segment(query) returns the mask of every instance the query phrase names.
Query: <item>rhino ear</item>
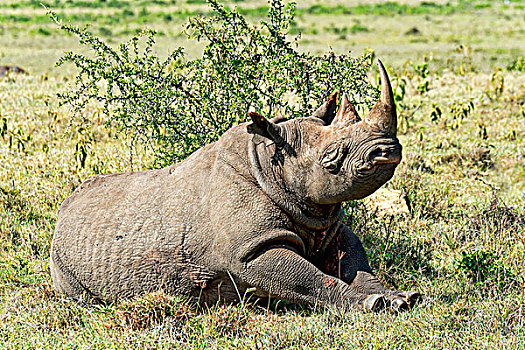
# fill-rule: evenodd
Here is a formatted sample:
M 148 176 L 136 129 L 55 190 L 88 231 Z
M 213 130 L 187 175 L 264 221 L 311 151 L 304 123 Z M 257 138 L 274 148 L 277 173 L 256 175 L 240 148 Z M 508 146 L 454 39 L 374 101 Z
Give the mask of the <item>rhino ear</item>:
M 359 122 L 361 119 L 353 106 L 350 102 L 346 94 L 344 94 L 341 103 L 340 107 L 334 119 L 333 124 L 341 124 L 346 123 L 353 124 Z
M 285 140 L 285 132 L 281 126 L 267 119 L 259 113 L 253 112 L 249 112 L 248 115 L 251 118 L 253 123 L 248 125 L 248 132 L 252 133 L 256 133 L 272 140 L 278 145 L 283 144 Z
M 335 113 L 337 108 L 337 99 L 340 91 L 336 90 L 331 93 L 328 97 L 326 102 L 317 109 L 312 115 L 312 116 L 320 119 L 324 121 L 326 125 L 330 125 L 335 117 Z

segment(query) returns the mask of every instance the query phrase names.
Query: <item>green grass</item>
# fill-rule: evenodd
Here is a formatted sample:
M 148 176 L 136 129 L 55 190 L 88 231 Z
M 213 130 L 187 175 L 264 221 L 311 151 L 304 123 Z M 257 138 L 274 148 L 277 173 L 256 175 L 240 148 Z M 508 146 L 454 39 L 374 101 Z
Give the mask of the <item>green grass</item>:
M 199 13 L 208 14 L 206 7 L 198 6 L 192 11 L 173 10 L 181 7 L 169 2 L 144 2 L 130 6 L 130 2 L 113 1 L 107 2 L 87 1 L 79 1 L 63 3 L 41 3 L 47 7 L 56 10 L 61 17 L 69 13 L 65 18 L 76 23 L 96 21 L 106 23 L 109 16 L 113 21 L 118 21 L 122 15 L 138 18 L 149 23 L 154 22 L 159 18 L 168 14 L 185 17 Z M 334 16 L 349 15 L 386 16 L 399 15 L 403 16 L 420 15 L 448 15 L 462 13 L 488 12 L 494 7 L 490 2 L 479 4 L 471 2 L 460 2 L 456 4 L 447 3 L 443 4 L 431 2 L 425 2 L 415 5 L 399 4 L 395 2 L 387 2 L 371 4 L 360 4 L 352 6 L 347 6 L 340 4 L 333 6 L 328 6 L 316 4 L 305 7 L 298 6 L 296 12 L 297 16 L 312 15 L 327 15 Z M 0 17 L 0 22 L 28 22 L 40 24 L 46 22 L 48 17 L 44 15 L 34 16 L 24 13 L 10 13 Z M 264 17 L 268 10 L 268 6 L 245 7 L 239 6 L 239 12 L 244 15 L 254 17 Z M 95 13 L 86 12 L 80 13 L 70 10 L 75 8 L 94 9 L 111 9 L 110 16 L 106 10 Z M 28 3 L 9 4 L 13 8 L 35 7 L 32 1 Z M 188 0 L 187 5 L 205 5 L 207 0 Z M 163 5 L 173 7 L 171 11 L 162 11 Z M 153 5 L 154 11 L 146 11 L 147 5 Z M 113 9 L 123 9 L 120 14 Z M 39 2 L 38 8 L 42 7 Z M 61 9 L 65 12 L 57 11 Z
M 321 5 L 311 0 L 305 0 L 298 5 L 296 21 L 289 32 L 293 35 L 301 33 L 299 41 L 302 50 L 322 55 L 331 47 L 336 53 L 359 52 L 372 47 L 380 57 L 388 57 L 391 64 L 398 67 L 410 60 L 414 61 L 426 54 L 435 57 L 435 68 L 440 69 L 461 60 L 461 55 L 456 52 L 456 47 L 462 44 L 473 48 L 472 60 L 478 70 L 489 72 L 498 66 L 506 67 L 523 54 L 523 41 L 525 30 L 522 25 L 525 16 L 519 7 L 523 3 L 513 2 L 505 6 L 499 2 L 488 2 L 491 8 L 476 6 L 483 3 L 469 1 L 453 2 L 437 1 L 433 2 L 405 1 L 401 4 L 372 1 L 362 5 L 357 0 L 347 1 L 334 0 L 326 5 Z M 56 5 L 50 4 L 63 19 L 81 26 L 88 24 L 92 31 L 114 42 L 124 41 L 143 27 L 154 28 L 164 36 L 159 44 L 161 52 L 166 54 L 177 45 L 185 46 L 190 57 L 198 55 L 202 47 L 187 42 L 183 33 L 186 18 L 197 14 L 208 15 L 210 10 L 203 4 L 141 2 L 131 7 L 104 7 L 101 2 L 93 1 L 92 7 L 70 6 L 70 2 L 60 2 Z M 31 54 L 44 56 L 27 63 L 32 72 L 39 74 L 49 70 L 64 49 L 73 47 L 72 39 L 60 33 L 41 7 L 35 8 L 24 2 L 1 2 L 0 7 L 0 59 L 6 63 L 15 63 L 24 59 L 19 55 L 31 45 L 42 46 L 46 49 L 30 50 Z M 268 5 L 259 0 L 229 3 L 255 23 L 265 16 Z M 382 13 L 391 8 L 393 12 L 386 15 Z M 11 8 L 9 4 L 16 4 L 20 7 Z M 454 8 L 446 13 L 444 8 Z M 415 28 L 417 35 L 412 34 Z
M 404 159 L 388 188 L 405 190 L 411 202 L 411 215 L 384 216 L 366 209 L 367 200 L 349 204 L 347 221 L 364 241 L 371 263 L 381 280 L 392 288 L 419 290 L 424 296 L 421 306 L 398 315 L 389 313 L 336 315 L 330 310 L 306 310 L 289 304 L 218 306 L 203 310 L 186 301 L 158 293 L 138 300 L 111 305 L 87 305 L 67 300 L 53 291 L 48 268 L 49 249 L 59 205 L 82 180 L 95 173 L 131 171 L 129 142 L 103 126 L 104 118 L 94 104 L 83 114 L 91 126 L 83 129 L 66 107 L 58 107 L 57 92 L 68 87 L 74 68 L 54 69 L 54 63 L 65 49 L 77 50 L 76 40 L 59 32 L 34 2 L 3 2 L 0 7 L 0 64 L 16 64 L 29 69 L 29 76 L 11 76 L 0 81 L 0 348 L 262 348 L 509 348 L 525 348 L 524 284 L 525 280 L 525 79 L 523 71 L 523 13 L 516 8 L 524 2 L 512 1 L 507 9 L 492 1 L 490 9 L 471 2 L 429 5 L 414 1 L 388 5 L 372 2 L 365 6 L 378 13 L 312 13 L 315 1 L 304 1 L 295 25 L 302 30 L 301 47 L 312 52 L 324 52 L 329 45 L 339 52 L 360 52 L 370 46 L 388 66 L 399 101 L 400 140 L 404 148 Z M 201 4 L 146 2 L 126 12 L 126 4 L 102 7 L 102 2 L 78 2 L 75 8 L 62 1 L 58 7 L 73 21 L 93 20 L 92 29 L 118 43 L 144 23 L 165 33 L 155 48 L 165 55 L 177 45 L 185 45 L 190 55 L 197 55 L 201 48 L 189 45 L 179 33 L 185 16 L 203 8 Z M 151 168 L 152 154 L 136 148 L 133 170 Z M 333 2 L 315 8 L 359 8 L 358 2 Z M 255 0 L 235 3 L 258 13 L 265 2 Z M 404 15 L 379 12 L 386 7 L 406 8 Z M 138 23 L 141 6 L 147 9 L 145 22 Z M 10 15 L 29 18 L 26 22 L 10 20 Z M 415 26 L 421 34 L 404 34 Z M 167 10 L 164 6 L 177 6 L 179 12 Z M 370 72 L 371 81 L 376 82 L 377 72 Z M 369 30 L 352 30 L 354 24 Z M 459 8 L 447 13 L 447 5 Z M 86 150 L 84 162 L 80 146 Z

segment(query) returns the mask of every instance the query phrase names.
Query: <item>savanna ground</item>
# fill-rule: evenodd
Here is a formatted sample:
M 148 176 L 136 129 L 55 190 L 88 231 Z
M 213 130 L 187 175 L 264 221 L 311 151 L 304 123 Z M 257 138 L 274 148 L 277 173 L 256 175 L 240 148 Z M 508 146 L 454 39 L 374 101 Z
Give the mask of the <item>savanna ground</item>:
M 59 31 L 36 1 L 0 1 L 0 64 L 17 64 L 30 71 L 30 75 L 10 75 L 0 81 L 0 348 L 13 348 L 385 348 L 525 348 L 525 48 L 525 1 L 405 1 L 393 2 L 334 0 L 321 2 L 310 0 L 300 2 L 292 34 L 301 32 L 300 49 L 321 54 L 332 48 L 335 52 L 360 54 L 370 47 L 388 66 L 399 103 L 400 140 L 404 147 L 404 158 L 388 188 L 405 190 L 410 200 L 411 213 L 394 216 L 367 210 L 362 202 L 349 203 L 347 220 L 363 240 L 373 267 L 383 282 L 393 288 L 418 290 L 425 296 L 421 304 L 411 311 L 395 314 L 386 311 L 375 314 L 358 313 L 339 316 L 329 310 L 307 310 L 280 302 L 262 308 L 248 301 L 243 305 L 198 309 L 190 303 L 157 293 L 138 300 L 114 305 L 87 306 L 64 298 L 53 291 L 48 266 L 49 249 L 59 205 L 82 180 L 95 173 L 131 170 L 129 147 L 125 138 L 103 126 L 104 117 L 96 107 L 84 111 L 89 128 L 72 119 L 68 107 L 58 107 L 57 92 L 67 88 L 74 71 L 73 67 L 54 68 L 54 64 L 66 49 L 79 50 L 76 38 Z M 178 45 L 184 45 L 189 55 L 197 55 L 201 47 L 186 40 L 180 31 L 188 16 L 208 11 L 200 0 L 152 1 L 95 0 L 91 1 L 57 1 L 47 4 L 64 18 L 80 26 L 89 23 L 92 31 L 117 44 L 146 25 L 161 33 L 155 50 L 162 56 Z M 261 0 L 239 0 L 234 3 L 254 23 L 265 15 L 266 3 Z M 152 167 L 151 154 L 138 149 L 133 161 L 134 170 Z M 369 77 L 376 83 L 374 70 Z

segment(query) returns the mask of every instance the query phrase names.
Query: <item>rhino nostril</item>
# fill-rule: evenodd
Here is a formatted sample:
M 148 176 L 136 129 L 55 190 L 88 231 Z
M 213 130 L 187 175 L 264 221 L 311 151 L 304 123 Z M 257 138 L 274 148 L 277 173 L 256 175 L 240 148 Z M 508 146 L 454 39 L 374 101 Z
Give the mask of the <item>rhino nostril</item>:
M 375 158 L 380 157 L 384 155 L 383 151 L 380 149 L 378 148 L 371 152 L 369 156 L 370 160 L 374 160 Z

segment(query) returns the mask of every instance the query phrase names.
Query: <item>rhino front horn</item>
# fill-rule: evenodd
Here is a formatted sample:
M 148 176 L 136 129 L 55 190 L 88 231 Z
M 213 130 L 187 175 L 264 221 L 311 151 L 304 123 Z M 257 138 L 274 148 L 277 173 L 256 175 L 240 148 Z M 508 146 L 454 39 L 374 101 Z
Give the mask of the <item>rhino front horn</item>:
M 397 128 L 397 119 L 396 108 L 392 89 L 388 75 L 381 61 L 378 58 L 378 64 L 380 72 L 381 82 L 381 95 L 379 100 L 370 112 L 365 119 L 365 122 L 379 129 L 389 135 L 396 136 Z

